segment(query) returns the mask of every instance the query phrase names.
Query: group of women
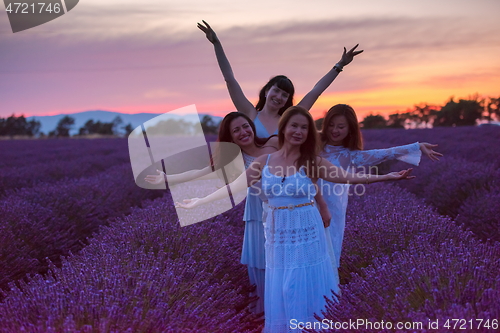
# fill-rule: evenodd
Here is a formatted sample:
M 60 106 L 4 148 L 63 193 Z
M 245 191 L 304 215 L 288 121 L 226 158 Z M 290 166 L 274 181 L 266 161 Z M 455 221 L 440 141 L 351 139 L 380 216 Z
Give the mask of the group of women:
M 348 184 L 368 184 L 374 182 L 412 178 L 410 169 L 383 175 L 361 174 L 356 172 L 358 167 L 376 164 L 388 159 L 398 159 L 417 165 L 422 152 L 434 161 L 442 155 L 432 150 L 434 145 L 421 143 L 381 150 L 362 151 L 362 140 L 356 116 L 352 108 L 342 104 L 332 107 L 325 116 L 321 133 L 317 133 L 313 119 L 308 111 L 323 92 L 360 51 L 356 51 L 357 45 L 348 52 L 345 48 L 340 61 L 311 89 L 297 105 L 293 107 L 294 86 L 288 78 L 282 75 L 274 77 L 260 90 L 258 103 L 254 106 L 246 97 L 236 79 L 220 42 L 212 28 L 205 21 L 197 26 L 214 46 L 216 57 L 237 112 L 232 112 L 225 116 L 220 125 L 218 141 L 235 143 L 241 149 L 247 171 L 231 184 L 233 188 L 249 186 L 244 214 L 245 228 L 241 262 L 248 266 L 249 280 L 255 285 L 258 298 L 254 305 L 253 311 L 265 314 L 265 332 L 292 332 L 291 322 L 313 323 L 325 304 L 325 296 L 332 298 L 332 291 L 339 292 L 338 271 L 348 195 Z M 228 194 L 224 188 L 206 197 L 189 199 L 175 205 L 188 209 L 214 201 Z M 212 173 L 210 168 L 185 172 L 181 175 L 167 176 L 167 180 L 185 181 Z M 146 180 L 152 183 L 163 181 L 163 173 L 147 176 Z

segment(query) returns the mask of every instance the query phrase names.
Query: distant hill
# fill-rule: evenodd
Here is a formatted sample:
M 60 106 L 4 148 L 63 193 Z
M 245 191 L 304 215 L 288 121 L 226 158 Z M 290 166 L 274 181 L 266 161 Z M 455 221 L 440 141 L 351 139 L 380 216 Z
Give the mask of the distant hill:
M 34 119 L 41 123 L 40 131 L 46 134 L 55 129 L 59 120 L 65 116 L 69 116 L 75 119 L 75 123 L 70 133 L 72 135 L 78 134 L 79 129 L 89 120 L 94 120 L 94 122 L 100 121 L 106 123 L 112 122 L 115 117 L 120 116 L 123 121 L 123 127 L 129 123 L 135 128 L 147 121 L 160 115 L 161 114 L 148 113 L 128 114 L 116 112 L 97 110 L 93 111 L 87 111 L 70 114 L 62 114 L 50 116 L 34 116 L 26 118 L 28 121 Z M 189 116 L 181 116 L 168 113 L 167 118 L 178 119 L 182 117 L 183 120 L 190 121 L 194 123 L 196 119 Z M 218 124 L 223 119 L 220 117 L 208 115 L 211 116 L 214 122 Z M 199 114 L 201 119 L 205 114 Z

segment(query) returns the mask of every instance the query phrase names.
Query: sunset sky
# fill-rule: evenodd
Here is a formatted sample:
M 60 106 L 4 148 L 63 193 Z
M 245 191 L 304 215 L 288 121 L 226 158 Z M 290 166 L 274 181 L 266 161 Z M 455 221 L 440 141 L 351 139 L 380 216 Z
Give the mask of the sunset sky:
M 293 80 L 296 88 L 295 103 L 339 60 L 344 46 L 349 48 L 358 43 L 365 52 L 357 57 L 339 76 L 313 107 L 313 117 L 318 118 L 331 106 L 341 102 L 352 105 L 361 119 L 369 113 L 387 114 L 408 109 L 421 102 L 442 105 L 451 97 L 464 98 L 475 93 L 485 96 L 500 97 L 500 0 L 354 0 L 350 1 L 320 0 L 301 1 L 261 0 L 248 1 L 198 0 L 175 1 L 169 0 L 133 1 L 128 0 L 83 0 L 71 11 L 52 22 L 13 34 L 3 4 L 0 14 L 0 118 L 13 114 L 29 116 L 104 110 L 131 113 L 147 112 L 162 113 L 192 104 L 196 105 L 198 112 L 221 115 L 234 110 L 216 62 L 212 46 L 195 24 L 203 19 L 212 25 L 222 42 L 236 77 L 249 99 L 255 103 L 258 91 L 272 75 L 284 74 Z

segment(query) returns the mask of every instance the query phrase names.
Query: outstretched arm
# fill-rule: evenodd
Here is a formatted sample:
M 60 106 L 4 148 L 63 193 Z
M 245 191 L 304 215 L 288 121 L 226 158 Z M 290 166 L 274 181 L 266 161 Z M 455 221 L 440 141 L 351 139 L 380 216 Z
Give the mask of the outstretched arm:
M 336 183 L 365 184 L 384 181 L 406 179 L 411 179 L 415 176 L 410 176 L 412 169 L 403 170 L 398 172 L 393 172 L 383 175 L 362 174 L 356 173 L 352 173 L 334 165 L 324 158 L 318 158 L 318 176 L 324 180 Z
M 229 184 L 233 196 L 237 193 L 244 190 L 258 181 L 261 177 L 261 169 L 265 156 L 261 156 L 255 160 L 244 173 L 241 174 L 236 180 Z M 176 202 L 175 205 L 177 207 L 188 209 L 194 208 L 200 205 L 205 204 L 222 199 L 227 197 L 228 192 L 225 186 L 207 196 L 203 198 L 197 198 L 187 199 L 183 200 L 183 203 Z
M 216 173 L 213 173 L 210 166 L 199 170 L 191 170 L 178 174 L 166 175 L 163 171 L 157 170 L 158 175 L 147 175 L 144 180 L 152 184 L 159 184 L 165 181 L 165 176 L 170 185 L 181 183 L 196 179 L 198 180 L 213 179 L 217 178 Z
M 363 50 L 359 51 L 355 51 L 359 44 L 358 44 L 347 52 L 345 46 L 341 60 L 323 77 L 319 80 L 309 93 L 304 96 L 304 98 L 297 104 L 309 110 L 313 105 L 319 97 L 329 86 L 343 69 L 343 67 L 349 64 L 353 59 L 357 55 L 363 52 Z
M 243 113 L 252 119 L 255 119 L 257 112 L 255 108 L 249 100 L 245 96 L 239 84 L 235 78 L 229 61 L 226 56 L 220 41 L 214 31 L 207 22 L 203 21 L 203 24 L 198 23 L 198 28 L 206 34 L 206 38 L 213 44 L 217 60 L 225 81 L 232 101 L 238 111 Z
M 423 154 L 433 161 L 438 161 L 442 154 L 433 150 L 437 145 L 426 143 L 418 143 L 382 149 L 351 151 L 352 163 L 357 167 L 376 165 L 388 160 L 392 160 L 396 159 L 408 163 L 416 165 L 419 164 L 421 155 Z
M 440 153 L 433 150 L 433 148 L 437 147 L 438 146 L 437 144 L 423 143 L 419 143 L 420 151 L 421 149 L 422 154 L 426 155 L 427 157 L 433 161 L 439 161 L 439 157 L 441 157 L 444 155 Z

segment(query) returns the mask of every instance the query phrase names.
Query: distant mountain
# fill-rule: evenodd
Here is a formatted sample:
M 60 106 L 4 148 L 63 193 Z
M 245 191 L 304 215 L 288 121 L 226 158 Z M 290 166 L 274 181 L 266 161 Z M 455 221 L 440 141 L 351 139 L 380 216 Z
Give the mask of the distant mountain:
M 93 111 L 88 111 L 70 114 L 62 114 L 51 116 L 34 116 L 26 118 L 28 121 L 34 119 L 41 123 L 40 131 L 46 134 L 55 129 L 59 121 L 65 116 L 69 116 L 75 119 L 75 123 L 70 133 L 72 135 L 78 134 L 79 129 L 89 120 L 94 120 L 94 122 L 100 121 L 106 123 L 112 122 L 115 117 L 119 116 L 123 121 L 123 127 L 130 123 L 134 129 L 135 128 L 143 123 L 160 115 L 161 114 L 148 113 L 128 114 L 116 112 L 97 110 Z M 177 119 L 181 118 L 186 121 L 195 122 L 196 120 L 195 116 L 181 116 L 173 114 L 168 114 L 163 117 L 164 120 L 170 118 Z M 209 115 L 217 125 L 222 119 L 222 117 L 213 116 Z M 200 120 L 206 114 L 199 114 Z

